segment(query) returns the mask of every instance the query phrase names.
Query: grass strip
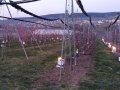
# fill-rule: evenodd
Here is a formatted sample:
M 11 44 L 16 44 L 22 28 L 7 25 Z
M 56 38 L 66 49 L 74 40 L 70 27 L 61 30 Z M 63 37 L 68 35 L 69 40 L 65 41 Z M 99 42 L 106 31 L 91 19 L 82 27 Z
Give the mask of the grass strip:
M 87 72 L 87 78 L 88 76 L 89 80 L 84 80 L 79 82 L 81 83 L 77 84 L 79 85 L 79 90 L 120 90 L 120 64 L 117 60 L 117 56 L 116 58 L 111 52 L 106 52 L 109 51 L 110 51 L 108 47 L 102 42 L 99 40 L 97 44 L 95 52 L 92 57 L 92 58 L 94 62 L 94 70 L 89 72 L 88 74 Z

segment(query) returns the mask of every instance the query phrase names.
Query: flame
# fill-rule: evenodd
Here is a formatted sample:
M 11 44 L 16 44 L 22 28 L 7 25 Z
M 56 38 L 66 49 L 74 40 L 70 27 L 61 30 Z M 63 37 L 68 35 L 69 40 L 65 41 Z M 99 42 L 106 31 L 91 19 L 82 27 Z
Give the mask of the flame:
M 108 47 L 111 47 L 112 46 L 111 43 L 108 43 Z
M 2 42 L 3 43 L 5 43 L 4 39 Z
M 79 51 L 79 49 L 77 49 L 76 52 L 77 54 Z
M 111 45 L 109 42 L 108 45 Z
M 112 46 L 112 50 L 115 50 L 116 52 L 116 47 L 114 46 Z
M 23 41 L 24 46 L 25 44 L 25 42 Z
M 60 37 L 57 37 L 57 41 L 59 38 Z
M 62 57 L 58 57 L 58 61 L 62 60 Z
M 108 45 L 108 47 L 111 47 L 111 45 Z
M 108 44 L 108 42 L 105 43 Z
M 103 43 L 104 42 L 104 38 L 102 38 Z

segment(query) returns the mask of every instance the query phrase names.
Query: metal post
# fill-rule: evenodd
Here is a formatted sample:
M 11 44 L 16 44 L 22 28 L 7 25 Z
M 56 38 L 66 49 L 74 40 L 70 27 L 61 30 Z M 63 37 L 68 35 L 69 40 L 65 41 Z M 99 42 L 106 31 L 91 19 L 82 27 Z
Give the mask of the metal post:
M 73 33 L 74 46 L 74 54 L 75 66 L 77 64 L 76 51 L 76 38 L 75 31 L 75 27 L 74 14 L 74 9 L 73 0 L 71 0 L 72 6 L 72 21 Z
M 1 49 L 2 47 L 1 54 L 1 59 L 3 62 L 4 58 L 4 53 L 6 45 L 4 41 L 4 39 L 1 44 Z
M 88 47 L 89 49 L 89 41 L 90 43 L 89 38 L 90 40 L 89 36 L 90 38 L 89 32 L 90 28 L 88 26 L 88 42 L 87 40 Z
M 28 60 L 28 56 L 24 46 L 19 34 L 17 27 L 16 26 L 18 25 L 15 25 L 15 29 L 17 33 L 19 40 L 24 51 L 26 57 Z
M 64 26 L 63 37 L 62 44 L 61 57 L 63 60 L 64 47 L 64 43 L 65 45 L 65 50 L 66 48 L 65 33 L 66 27 L 65 23 L 64 22 Z M 59 82 L 61 80 L 62 76 L 62 66 L 60 64 L 60 69 L 59 78 Z M 65 9 L 65 16 L 64 21 L 66 22 L 67 9 L 67 0 L 66 0 Z M 64 59 L 66 60 L 66 50 L 65 51 L 65 55 Z
M 3 62 L 4 58 L 4 55 L 5 47 L 2 47 L 1 54 L 1 59 Z
M 62 44 L 61 57 L 63 58 L 64 49 L 65 41 L 66 43 L 65 38 L 66 24 L 65 26 L 67 15 L 67 0 L 66 1 L 65 7 L 65 11 L 64 22 L 65 22 L 64 25 L 63 37 Z
M 119 29 L 119 33 L 118 36 L 119 34 L 118 38 L 120 35 L 120 24 L 118 25 Z M 120 40 L 118 44 L 119 46 L 119 50 L 120 48 Z M 120 39 L 119 37 L 118 39 Z
M 15 29 L 18 35 L 19 39 L 20 42 L 25 54 L 25 55 L 28 60 L 28 56 L 23 44 L 18 32 L 17 27 L 16 29 L 16 25 L 15 24 Z M 10 11 L 8 6 L 6 5 L 7 8 L 11 18 L 12 18 L 12 15 Z M 4 0 L 5 2 L 7 1 L 5 0 Z M 11 0 L 9 0 L 9 1 L 10 1 Z
M 72 59 L 71 46 L 71 37 L 70 32 L 71 34 L 69 27 L 68 18 L 68 14 L 67 16 L 67 22 L 68 28 L 67 26 L 68 34 L 68 38 L 69 42 L 68 40 L 69 46 L 69 51 L 70 63 L 70 67 L 72 71 Z
M 2 48 L 1 55 L 2 62 L 4 59 L 4 48 Z
M 69 17 L 68 19 L 69 15 L 68 17 L 68 11 L 69 7 L 68 9 L 68 4 L 67 0 L 66 1 L 66 6 L 67 8 L 65 14 L 66 12 L 66 21 L 67 25 L 68 37 L 69 50 L 69 54 L 70 62 L 70 67 L 72 71 L 72 59 L 71 46 L 71 37 L 70 32 L 71 34 L 68 21 Z
M 60 70 L 59 81 L 61 81 L 62 75 L 62 66 L 60 64 Z

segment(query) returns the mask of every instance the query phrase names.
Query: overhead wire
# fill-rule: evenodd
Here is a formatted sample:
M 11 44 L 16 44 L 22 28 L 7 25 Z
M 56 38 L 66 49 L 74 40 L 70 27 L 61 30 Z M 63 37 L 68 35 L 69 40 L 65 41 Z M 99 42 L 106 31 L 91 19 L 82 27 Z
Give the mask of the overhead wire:
M 39 0 L 27 0 L 23 1 L 17 1 L 14 3 L 19 4 L 30 3 L 30 2 L 41 1 Z M 2 0 L 0 1 L 0 5 L 6 5 L 4 4 L 10 5 L 10 2 L 2 2 Z
M 91 16 L 88 15 L 84 9 L 83 5 L 81 1 L 82 0 L 76 0 L 77 3 L 79 7 L 84 14 L 85 15 L 88 17 L 89 17 L 90 24 L 94 27 L 92 28 L 95 28 L 94 23 L 93 25 Z M 120 16 L 120 13 L 116 18 L 114 22 L 113 23 L 109 23 L 111 24 L 107 27 L 106 26 L 106 30 L 108 30 L 109 31 L 111 26 L 115 24 L 118 20 Z
M 5 2 L 6 6 L 7 4 L 10 5 L 16 9 L 21 11 L 34 17 L 44 20 L 51 21 L 55 21 L 60 20 L 61 23 L 66 25 L 67 26 L 67 24 L 65 24 L 63 20 L 60 18 L 54 19 L 50 19 L 40 16 L 37 15 L 25 9 L 18 5 L 16 4 L 24 3 L 19 1 L 20 2 L 14 2 L 10 0 L 10 3 L 9 4 Z M 27 0 L 29 1 L 27 2 L 26 0 L 26 3 L 32 2 L 32 1 Z M 3 4 L 1 3 L 0 3 L 1 6 Z M 34 0 L 37 1 L 39 0 Z
M 60 19 L 50 19 L 42 17 L 30 12 L 30 11 L 27 10 L 18 5 L 16 5 L 18 4 L 12 1 L 10 1 L 10 5 L 16 9 L 21 11 L 34 17 L 44 20 L 51 21 L 55 21 Z
M 90 24 L 93 25 L 91 16 L 88 15 L 85 10 L 81 1 L 82 0 L 76 0 L 77 3 L 79 7 L 84 14 L 85 16 L 89 17 Z
M 113 23 L 109 23 L 111 24 L 107 27 L 108 29 L 117 22 L 120 17 L 120 13 L 116 18 Z
M 61 28 L 59 27 L 58 27 L 47 25 L 44 24 L 31 21 L 25 20 L 14 18 L 7 17 L 3 16 L 0 16 L 0 18 L 10 19 L 13 20 L 11 19 L 18 21 L 26 22 L 35 24 L 39 24 L 46 27 L 46 26 L 48 27 L 57 28 Z
M 84 14 L 85 15 L 88 17 L 89 17 L 90 24 L 94 27 L 92 28 L 95 28 L 93 22 L 92 24 L 92 20 L 91 16 L 88 15 L 84 9 L 83 5 L 81 1 L 82 0 L 76 0 L 77 3 L 79 7 Z M 120 17 L 120 13 L 116 18 L 114 22 L 113 23 L 109 23 L 111 24 L 107 27 L 106 26 L 106 30 L 110 30 L 110 27 L 116 23 Z
M 25 9 L 18 5 L 16 5 L 18 4 L 12 1 L 10 1 L 10 5 L 16 9 L 21 11 L 34 17 L 41 19 L 41 20 L 54 21 L 60 20 L 61 23 L 66 25 L 67 26 L 67 24 L 65 24 L 63 20 L 60 18 L 53 19 L 49 19 L 44 17 L 39 16 Z
M 1 5 L 5 4 L 8 5 L 6 4 L 10 5 L 18 10 L 20 10 L 25 13 L 40 19 L 44 20 L 53 21 L 60 20 L 61 22 L 62 23 L 66 25 L 67 26 L 67 24 L 65 24 L 63 20 L 59 18 L 55 19 L 50 19 L 39 16 L 32 13 L 26 10 L 20 6 L 16 4 L 28 3 L 31 2 L 40 1 L 38 0 L 28 0 L 26 1 L 15 1 L 17 2 L 10 1 L 10 3 L 4 2 L 1 1 L 0 4 Z M 89 17 L 90 24 L 93 26 L 92 20 L 91 16 L 88 15 L 84 9 L 83 5 L 81 1 L 82 0 L 76 0 L 77 3 L 79 7 L 84 14 L 85 15 L 88 17 Z M 110 24 L 107 28 L 110 28 L 110 26 L 116 23 L 120 16 L 120 15 L 118 15 L 114 22 Z M 49 27 L 53 27 L 55 26 L 51 26 Z M 24 20 L 19 20 L 22 21 Z M 49 25 L 44 25 L 47 26 Z M 29 22 L 28 20 L 27 22 Z M 7 7 L 8 9 L 8 6 Z M 9 12 L 9 9 L 8 10 Z M 10 16 L 11 16 L 11 15 L 10 14 Z M 2 17 L 2 16 L 1 15 L 1 17 Z M 33 23 L 33 22 L 32 21 L 32 23 Z

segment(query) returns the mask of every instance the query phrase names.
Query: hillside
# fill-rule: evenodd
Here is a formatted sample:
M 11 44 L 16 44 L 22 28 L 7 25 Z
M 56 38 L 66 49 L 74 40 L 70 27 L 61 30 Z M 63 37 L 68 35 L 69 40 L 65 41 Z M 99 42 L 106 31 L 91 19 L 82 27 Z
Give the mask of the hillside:
M 119 12 L 111 12 L 107 13 L 89 13 L 87 14 L 94 18 L 105 18 L 112 17 L 116 16 Z M 51 14 L 49 15 L 44 15 L 44 17 L 51 18 L 57 18 L 64 17 L 64 14 Z M 77 17 L 86 18 L 86 16 L 82 13 L 75 13 L 74 16 Z
M 107 13 L 88 13 L 88 15 L 89 15 L 93 18 L 103 18 L 114 17 L 120 12 L 111 12 Z M 44 15 L 41 17 L 52 18 L 64 18 L 64 14 L 62 13 L 58 14 L 54 14 Z M 76 17 L 87 18 L 83 13 L 75 13 L 74 16 Z M 18 19 L 31 20 L 39 20 L 37 18 L 33 17 L 26 17 L 24 18 L 20 18 Z
M 96 19 L 103 18 L 113 18 L 120 12 L 109 12 L 107 13 L 88 13 L 91 17 Z M 41 17 L 50 18 L 64 18 L 64 14 L 62 13 L 58 14 L 54 14 L 44 15 Z M 37 21 L 41 19 L 39 19 L 34 17 L 20 17 L 17 19 L 29 20 L 33 21 Z M 88 18 L 82 13 L 75 13 L 74 15 L 77 19 L 77 17 L 84 18 Z M 0 23 L 3 23 L 1 21 L 3 20 L 1 20 Z M 9 20 L 10 23 L 12 21 L 10 20 Z M 7 22 L 8 22 L 8 21 L 7 21 Z

